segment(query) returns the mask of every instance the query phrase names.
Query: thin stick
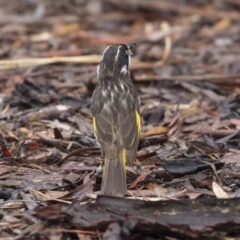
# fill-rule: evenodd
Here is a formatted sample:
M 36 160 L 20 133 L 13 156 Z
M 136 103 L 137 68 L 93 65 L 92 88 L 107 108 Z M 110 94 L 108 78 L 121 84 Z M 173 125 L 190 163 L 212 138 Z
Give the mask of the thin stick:
M 169 77 L 156 75 L 150 76 L 135 76 L 134 79 L 136 81 L 155 81 L 170 80 L 174 81 L 177 80 L 182 81 L 197 80 L 201 81 L 214 80 L 224 80 L 240 78 L 240 74 L 207 74 L 203 75 L 195 75 L 189 76 L 191 75 L 171 76 L 167 76 Z M 240 83 L 240 80 L 237 80 L 235 84 Z
M 34 190 L 33 191 L 34 193 L 39 194 L 49 199 L 49 200 L 53 200 L 59 202 L 69 204 L 71 204 L 73 202 L 58 199 L 54 198 L 53 198 L 42 193 L 38 191 Z
M 91 63 L 94 64 L 99 63 L 101 56 L 97 55 L 85 55 L 87 56 L 82 56 L 64 57 L 60 57 L 40 58 L 34 58 L 22 59 L 4 60 L 0 61 L 0 70 L 14 69 L 26 67 L 30 67 L 34 66 L 50 64 L 67 62 L 76 63 L 82 63 L 87 64 Z
M 165 63 L 169 56 L 171 51 L 171 39 L 170 35 L 166 35 L 164 39 L 165 40 L 165 44 L 164 53 L 163 51 L 162 59 L 158 62 L 154 63 L 157 65 L 163 65 Z M 164 20 L 161 24 L 161 28 L 163 31 L 166 30 L 170 29 L 169 23 L 165 21 Z
M 74 233 L 84 234 L 97 235 L 97 233 L 92 231 L 78 230 L 70 229 L 54 228 L 52 229 L 45 229 L 44 232 L 52 232 L 54 233 L 59 232 Z

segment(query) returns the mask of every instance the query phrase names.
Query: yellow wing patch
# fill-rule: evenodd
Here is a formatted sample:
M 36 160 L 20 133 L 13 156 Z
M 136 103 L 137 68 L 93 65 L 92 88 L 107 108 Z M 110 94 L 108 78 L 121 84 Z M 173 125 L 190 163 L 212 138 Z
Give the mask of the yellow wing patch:
M 93 119 L 93 124 L 94 132 L 97 133 L 96 124 L 96 120 L 94 116 Z
M 141 128 L 141 120 L 140 115 L 137 110 L 135 110 L 136 120 L 138 134 L 140 134 Z
M 124 167 L 124 171 L 126 172 L 126 167 L 125 167 L 127 162 L 126 155 L 126 149 L 123 149 L 121 153 L 121 160 Z
M 96 119 L 94 116 L 92 120 L 93 120 L 93 122 L 94 134 L 96 139 L 99 140 L 97 128 L 96 123 Z
M 135 138 L 133 138 L 131 143 L 129 147 L 131 147 L 134 142 L 136 139 L 137 138 L 139 138 L 141 129 L 141 119 L 139 114 L 137 110 L 135 109 L 136 124 L 137 128 L 137 132 L 136 136 L 133 137 Z

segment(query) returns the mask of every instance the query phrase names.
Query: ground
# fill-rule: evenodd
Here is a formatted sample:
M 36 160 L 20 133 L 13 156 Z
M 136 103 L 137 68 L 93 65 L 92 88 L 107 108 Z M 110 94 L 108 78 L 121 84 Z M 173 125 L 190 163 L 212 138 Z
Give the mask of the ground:
M 184 0 L 180 1 L 132 0 L 119 1 L 115 0 L 29 1 L 0 0 L 0 239 L 10 240 L 15 239 L 197 239 L 235 239 L 240 236 L 239 226 L 240 202 L 239 198 L 240 132 L 240 2 L 236 0 Z M 128 191 L 125 198 L 100 196 L 101 174 L 96 172 L 102 162 L 101 153 L 94 137 L 90 109 L 91 95 L 98 81 L 96 69 L 102 53 L 109 44 L 136 42 L 130 69 L 132 79 L 141 99 L 142 132 L 135 166 L 127 167 Z

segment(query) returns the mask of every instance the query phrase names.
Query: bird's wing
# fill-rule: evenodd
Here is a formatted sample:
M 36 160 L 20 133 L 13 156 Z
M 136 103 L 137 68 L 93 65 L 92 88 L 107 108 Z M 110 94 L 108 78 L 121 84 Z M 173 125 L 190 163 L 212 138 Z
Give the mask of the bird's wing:
M 140 136 L 141 123 L 140 119 L 140 115 L 137 109 L 134 110 L 136 111 L 132 110 L 131 113 L 126 119 L 120 126 L 120 138 L 122 142 L 122 144 L 126 150 L 126 157 L 127 165 L 132 166 L 132 164 L 135 158 L 138 147 Z
M 112 144 L 115 140 L 116 139 L 114 129 L 114 119 L 115 117 L 108 108 L 105 107 L 107 100 L 105 100 L 102 96 L 101 88 L 97 87 L 94 92 L 92 98 L 91 113 L 93 117 L 93 121 L 94 131 L 101 145 L 104 144 Z
M 138 111 L 134 108 L 129 108 L 124 111 L 129 113 L 125 114 L 122 110 L 118 116 L 119 136 L 121 143 L 126 150 L 127 150 L 131 149 L 134 144 L 135 140 L 139 138 L 139 134 L 141 126 L 140 125 L 140 116 Z
M 129 92 L 118 97 L 116 97 L 114 105 L 116 107 L 112 107 L 112 103 L 110 102 L 109 98 L 105 99 L 102 95 L 102 92 L 100 88 L 96 88 L 92 97 L 92 102 L 91 111 L 93 118 L 93 122 L 95 134 L 96 134 L 101 146 L 105 149 L 109 146 L 108 145 L 116 143 L 131 153 L 127 154 L 127 163 L 128 162 L 133 160 L 128 160 L 128 158 L 134 158 L 138 145 L 141 126 L 140 116 L 139 111 L 139 101 L 135 91 L 129 95 Z

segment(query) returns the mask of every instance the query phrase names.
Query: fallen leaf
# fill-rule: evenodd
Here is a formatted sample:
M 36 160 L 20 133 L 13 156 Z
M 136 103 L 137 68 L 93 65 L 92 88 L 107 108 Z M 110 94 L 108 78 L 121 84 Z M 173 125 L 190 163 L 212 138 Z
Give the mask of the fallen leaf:
M 159 135 L 167 133 L 168 129 L 167 127 L 157 126 L 158 127 L 153 127 L 149 130 L 148 131 L 141 134 L 141 138 L 144 138 L 155 135 Z
M 225 199 L 229 198 L 228 194 L 214 181 L 213 180 L 212 185 L 213 191 L 215 195 L 218 199 Z

